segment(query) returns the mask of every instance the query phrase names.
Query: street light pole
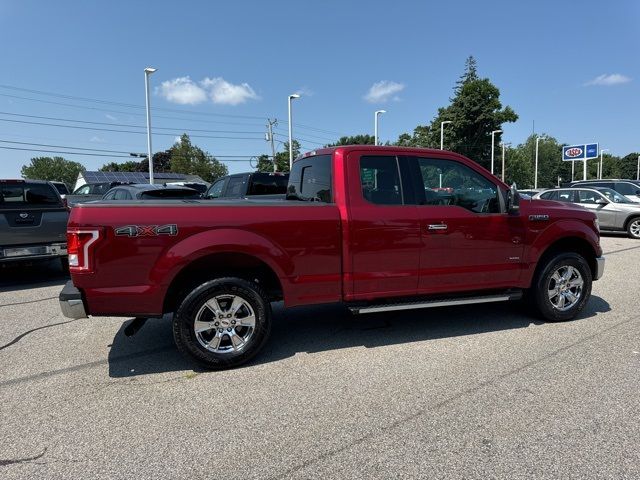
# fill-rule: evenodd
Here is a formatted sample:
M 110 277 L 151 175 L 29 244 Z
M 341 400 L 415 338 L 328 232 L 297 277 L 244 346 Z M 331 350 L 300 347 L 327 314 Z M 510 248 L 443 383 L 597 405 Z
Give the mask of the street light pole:
M 147 151 L 149 167 L 149 183 L 154 185 L 153 159 L 152 154 L 151 122 L 150 107 L 149 84 L 149 76 L 154 73 L 158 69 L 150 67 L 144 68 L 145 78 L 146 111 L 147 129 L 147 141 L 148 147 Z
M 386 113 L 386 111 L 384 110 L 376 110 L 374 114 L 374 145 L 378 146 L 378 118 L 380 114 Z
M 502 133 L 502 130 L 495 130 L 491 132 L 491 174 L 494 174 L 494 147 L 495 149 L 494 141 L 494 137 L 496 133 Z
M 603 171 L 603 152 L 605 151 L 609 151 L 609 149 L 600 149 L 600 154 L 599 173 L 598 178 L 601 179 L 602 179 Z
M 640 154 L 638 157 L 637 176 L 637 180 L 640 180 Z
M 502 166 L 501 179 L 504 183 L 505 173 L 505 143 L 503 142 L 501 142 L 502 150 Z
M 292 110 L 291 108 L 292 104 L 292 100 L 295 99 L 300 98 L 300 94 L 292 94 L 288 96 L 288 126 L 289 148 L 289 153 L 290 169 L 291 171 L 293 161 L 292 130 Z
M 538 171 L 539 146 L 539 141 L 545 138 L 543 137 L 539 136 L 536 138 L 535 153 L 535 159 L 534 180 L 534 189 L 537 189 Z
M 448 124 L 453 122 L 451 121 L 443 121 L 441 122 L 440 135 L 440 149 L 443 150 L 444 148 L 444 131 L 443 129 L 445 124 Z

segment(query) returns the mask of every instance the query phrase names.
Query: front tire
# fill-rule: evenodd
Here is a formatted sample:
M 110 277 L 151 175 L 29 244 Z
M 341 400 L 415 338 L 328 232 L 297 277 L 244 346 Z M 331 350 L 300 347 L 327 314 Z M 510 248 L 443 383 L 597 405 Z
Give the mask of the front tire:
M 548 259 L 536 276 L 533 286 L 533 299 L 536 308 L 543 318 L 549 321 L 564 321 L 572 319 L 583 309 L 590 297 L 592 285 L 592 272 L 586 260 L 579 254 L 571 252 L 558 254 Z
M 265 293 L 257 284 L 242 279 L 230 277 L 206 282 L 194 289 L 182 302 L 173 319 L 174 340 L 180 352 L 204 368 L 217 370 L 236 367 L 250 360 L 259 352 L 267 340 L 271 327 L 271 309 Z
M 627 228 L 627 232 L 629 237 L 635 239 L 640 239 L 640 217 L 635 217 L 637 218 L 632 218 L 628 223 Z

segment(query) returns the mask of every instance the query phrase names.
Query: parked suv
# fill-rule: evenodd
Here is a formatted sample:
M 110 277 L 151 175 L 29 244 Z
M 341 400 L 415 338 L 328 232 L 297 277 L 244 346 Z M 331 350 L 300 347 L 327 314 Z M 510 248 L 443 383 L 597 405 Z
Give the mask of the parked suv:
M 640 203 L 633 202 L 623 195 L 609 188 L 580 186 L 571 188 L 549 190 L 538 194 L 532 198 L 536 199 L 555 200 L 566 202 L 576 203 L 596 213 L 598 218 L 601 230 L 618 231 L 627 231 L 630 238 L 640 239 Z
M 60 258 L 64 267 L 67 262 L 66 228 L 69 214 L 57 190 L 50 182 L 34 180 L 0 180 L 0 264 L 10 262 L 41 259 L 51 259 Z
M 571 188 L 576 187 L 600 187 L 612 189 L 631 200 L 635 202 L 640 202 L 640 182 L 632 180 L 608 179 L 602 180 L 590 180 L 573 182 L 570 186 Z
M 150 184 L 132 184 L 130 185 L 122 185 L 115 187 L 110 190 L 103 196 L 102 200 L 132 200 L 136 199 L 140 200 L 159 199 L 201 199 L 200 193 L 194 189 L 182 186 L 174 185 Z

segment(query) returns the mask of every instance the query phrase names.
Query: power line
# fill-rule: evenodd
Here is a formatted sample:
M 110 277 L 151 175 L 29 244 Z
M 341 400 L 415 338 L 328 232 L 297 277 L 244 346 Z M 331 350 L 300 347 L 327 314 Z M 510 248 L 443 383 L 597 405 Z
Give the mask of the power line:
M 14 150 L 35 152 L 50 153 L 55 153 L 67 155 L 76 155 L 93 156 L 115 158 L 130 158 L 130 156 L 118 155 L 103 154 L 93 153 L 73 152 L 63 151 L 49 150 L 39 149 L 25 148 L 4 146 L 0 146 L 0 149 Z
M 141 109 L 145 109 L 144 105 L 131 104 L 100 99 L 61 94 L 57 93 L 6 85 L 0 85 L 0 88 L 59 98 L 87 102 L 91 102 L 106 105 L 113 105 L 126 108 Z M 184 114 L 188 114 L 202 116 L 208 116 L 259 120 L 263 120 L 264 117 L 243 115 L 224 114 L 211 112 L 201 112 L 190 110 L 173 109 L 161 107 L 151 107 L 155 111 L 163 111 Z M 305 129 L 313 130 L 334 135 L 347 136 L 342 133 L 310 126 L 304 124 L 296 123 L 296 126 Z M 29 99 L 27 100 L 44 101 L 39 99 Z M 286 125 L 289 122 L 283 121 Z
M 147 126 L 105 122 L 100 122 L 81 120 L 70 119 L 57 117 L 52 117 L 33 115 L 21 114 L 9 112 L 4 112 L 0 111 L 0 115 L 16 116 L 26 118 L 30 118 L 68 122 L 75 123 L 84 124 L 101 125 L 145 129 Z M 188 129 L 176 127 L 152 127 L 156 130 L 193 131 L 195 132 L 214 133 L 227 133 L 250 134 L 261 134 L 261 131 L 246 131 L 224 130 L 218 130 Z
M 104 131 L 120 133 L 135 134 L 147 134 L 143 131 L 135 131 L 94 127 L 87 127 L 76 125 L 64 125 L 41 122 L 35 122 L 0 118 L 0 122 L 5 122 L 35 125 L 48 126 L 62 128 L 67 128 L 96 131 Z M 259 137 L 246 137 L 224 136 L 191 135 L 190 135 L 193 138 L 218 139 L 249 140 L 264 140 Z M 153 135 L 168 136 L 173 136 L 180 135 L 180 132 L 172 133 L 165 133 L 157 132 Z

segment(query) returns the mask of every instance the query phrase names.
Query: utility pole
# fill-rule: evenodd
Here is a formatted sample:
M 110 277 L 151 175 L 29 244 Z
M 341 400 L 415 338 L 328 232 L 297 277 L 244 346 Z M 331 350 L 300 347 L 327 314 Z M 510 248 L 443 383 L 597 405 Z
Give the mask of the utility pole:
M 267 119 L 268 123 L 267 126 L 268 130 L 267 139 L 271 144 L 273 163 L 273 169 L 274 173 L 277 172 L 276 156 L 275 151 L 273 131 L 272 128 L 277 125 L 277 119 L 271 120 Z

